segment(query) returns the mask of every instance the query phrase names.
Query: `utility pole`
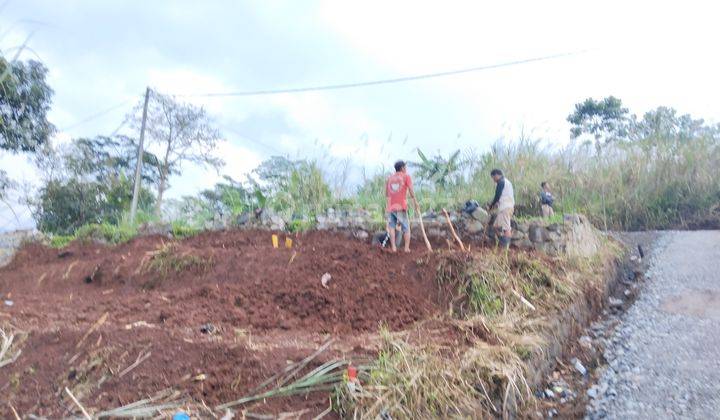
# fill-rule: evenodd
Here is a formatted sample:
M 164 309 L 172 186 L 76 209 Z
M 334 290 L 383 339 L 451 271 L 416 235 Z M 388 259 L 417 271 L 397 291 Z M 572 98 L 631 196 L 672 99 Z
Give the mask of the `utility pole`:
M 133 196 L 132 200 L 130 218 L 130 222 L 134 223 L 136 218 L 137 208 L 140 191 L 141 179 L 142 163 L 144 151 L 143 147 L 146 125 L 148 103 L 151 91 L 149 87 L 146 88 L 143 110 L 140 135 L 139 140 L 135 175 Z

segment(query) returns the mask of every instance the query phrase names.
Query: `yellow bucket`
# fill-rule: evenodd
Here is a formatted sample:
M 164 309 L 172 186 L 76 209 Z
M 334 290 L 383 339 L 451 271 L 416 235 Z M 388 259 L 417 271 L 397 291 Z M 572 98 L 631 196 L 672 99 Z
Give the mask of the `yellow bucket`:
M 285 238 L 285 247 L 289 249 L 293 247 L 292 246 L 293 240 L 290 238 Z
M 273 234 L 272 237 L 272 244 L 274 248 L 278 248 L 279 246 L 279 240 L 277 235 L 275 234 Z

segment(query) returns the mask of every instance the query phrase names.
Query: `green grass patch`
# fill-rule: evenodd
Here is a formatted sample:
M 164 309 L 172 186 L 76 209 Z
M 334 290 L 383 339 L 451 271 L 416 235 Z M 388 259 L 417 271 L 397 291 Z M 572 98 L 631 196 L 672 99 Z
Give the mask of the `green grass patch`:
M 71 242 L 78 240 L 84 243 L 99 242 L 111 244 L 118 244 L 126 242 L 136 237 L 138 233 L 137 229 L 134 225 L 123 223 L 116 225 L 108 223 L 104 223 L 96 224 L 94 223 L 81 226 L 71 235 L 51 235 L 49 243 L 51 247 L 60 248 L 67 246 Z
M 198 228 L 191 225 L 183 220 L 177 220 L 172 222 L 171 227 L 171 232 L 174 238 L 185 238 L 194 236 L 200 233 L 202 230 Z

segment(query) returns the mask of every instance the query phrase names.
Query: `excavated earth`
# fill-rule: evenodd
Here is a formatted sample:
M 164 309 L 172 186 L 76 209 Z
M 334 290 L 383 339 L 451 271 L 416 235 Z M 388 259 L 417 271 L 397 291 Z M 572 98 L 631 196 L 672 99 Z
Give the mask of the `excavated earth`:
M 33 243 L 22 247 L 11 262 L 0 270 L 0 327 L 16 333 L 15 346 L 23 351 L 16 361 L 0 369 L 0 418 L 13 417 L 13 408 L 22 416 L 66 417 L 80 413 L 64 391 L 66 386 L 93 412 L 129 404 L 168 389 L 177 390 L 190 401 L 210 407 L 243 397 L 262 381 L 314 352 L 331 336 L 334 340 L 332 348 L 312 362 L 316 364 L 338 357 L 360 360 L 374 355 L 378 344 L 373 342 L 381 325 L 393 330 L 407 329 L 443 311 L 447 306 L 436 284 L 434 256 L 421 251 L 418 243 L 411 254 L 390 254 L 339 234 L 314 232 L 291 236 L 292 248 L 285 248 L 285 235 L 280 235 L 278 249 L 273 248 L 269 231 L 225 231 L 204 233 L 181 241 L 158 236 L 142 237 L 118 246 L 74 243 L 60 250 Z M 270 400 L 242 407 L 260 413 L 279 413 L 304 409 L 312 416 L 329 408 L 326 392 L 304 396 Z M 332 276 L 325 288 L 320 282 L 325 272 Z

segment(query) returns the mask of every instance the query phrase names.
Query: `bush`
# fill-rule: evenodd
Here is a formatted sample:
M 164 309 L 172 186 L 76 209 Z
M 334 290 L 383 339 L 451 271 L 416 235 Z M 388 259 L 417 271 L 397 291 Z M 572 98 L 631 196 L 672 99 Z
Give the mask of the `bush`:
M 183 220 L 177 220 L 172 222 L 171 227 L 172 231 L 172 235 L 177 238 L 183 238 L 190 237 L 196 235 L 202 231 L 199 228 L 192 226 Z

